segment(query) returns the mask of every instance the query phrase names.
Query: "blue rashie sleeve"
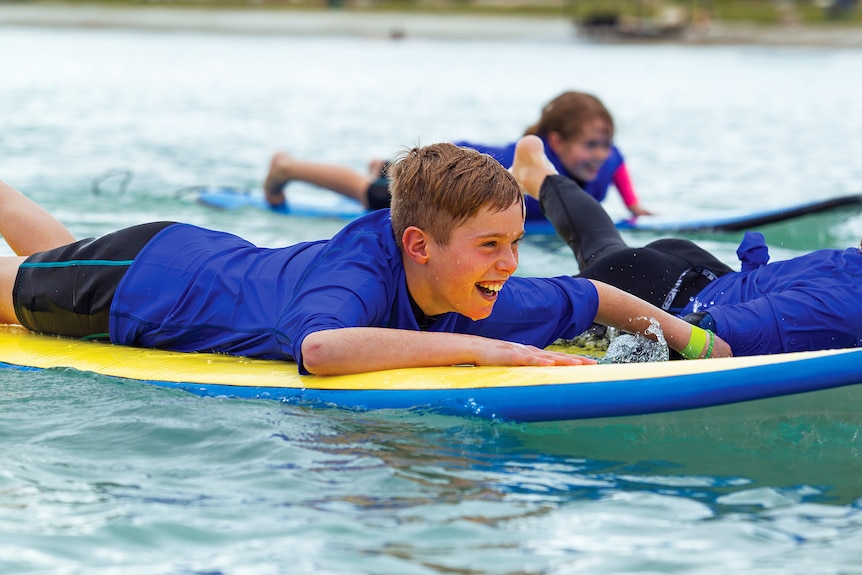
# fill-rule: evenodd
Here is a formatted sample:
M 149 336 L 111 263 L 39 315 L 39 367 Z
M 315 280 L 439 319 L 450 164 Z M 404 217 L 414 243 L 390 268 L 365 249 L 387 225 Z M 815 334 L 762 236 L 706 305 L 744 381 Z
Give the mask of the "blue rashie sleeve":
M 728 342 L 736 356 L 743 356 L 837 348 L 858 347 L 862 341 L 862 308 L 850 301 L 848 306 L 829 297 L 828 288 L 823 290 L 809 289 L 794 289 L 766 295 L 743 303 L 710 307 L 708 313 L 714 318 L 718 335 Z
M 862 298 L 858 297 L 858 286 L 862 284 L 862 256 L 856 248 L 844 250 L 821 250 L 795 258 L 762 266 L 748 272 L 727 274 L 707 286 L 696 298 L 692 311 L 706 311 L 714 318 L 718 335 L 729 343 L 735 356 L 850 347 L 858 347 L 862 341 Z
M 286 336 L 285 346 L 289 349 L 299 365 L 300 373 L 307 373 L 302 364 L 302 343 L 308 335 L 317 331 L 353 327 L 388 327 L 410 329 L 418 329 L 415 319 L 409 309 L 409 300 L 406 295 L 406 284 L 400 262 L 392 267 L 382 263 L 374 257 L 345 257 L 337 252 L 326 252 L 314 265 L 314 270 L 304 278 L 278 322 L 284 329 Z M 376 240 L 373 234 L 353 234 L 353 248 L 364 251 L 365 255 L 376 254 L 382 258 L 387 256 L 375 246 Z

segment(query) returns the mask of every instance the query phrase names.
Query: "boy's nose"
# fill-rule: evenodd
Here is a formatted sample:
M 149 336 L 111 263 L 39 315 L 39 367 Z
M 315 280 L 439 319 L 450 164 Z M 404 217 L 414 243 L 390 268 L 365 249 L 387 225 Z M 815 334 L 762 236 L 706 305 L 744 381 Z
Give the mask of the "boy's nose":
M 518 255 L 516 250 L 510 249 L 498 261 L 498 269 L 508 272 L 511 276 L 517 268 L 518 264 Z

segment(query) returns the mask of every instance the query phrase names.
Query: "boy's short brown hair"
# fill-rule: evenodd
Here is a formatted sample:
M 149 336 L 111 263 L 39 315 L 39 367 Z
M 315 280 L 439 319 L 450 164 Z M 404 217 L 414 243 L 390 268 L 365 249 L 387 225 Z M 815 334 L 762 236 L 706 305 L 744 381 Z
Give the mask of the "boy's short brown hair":
M 438 143 L 423 147 L 416 147 L 399 156 L 389 168 L 392 228 L 399 246 L 404 232 L 409 226 L 415 226 L 429 233 L 436 242 L 442 245 L 447 244 L 452 231 L 457 225 L 474 216 L 484 207 L 497 211 L 502 211 L 523 200 L 522 189 L 510 172 L 491 156 L 447 143 Z

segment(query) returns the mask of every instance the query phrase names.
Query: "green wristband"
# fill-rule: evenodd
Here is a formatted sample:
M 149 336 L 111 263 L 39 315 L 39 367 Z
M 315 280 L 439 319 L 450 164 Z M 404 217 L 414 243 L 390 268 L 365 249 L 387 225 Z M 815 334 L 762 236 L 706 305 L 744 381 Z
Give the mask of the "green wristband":
M 715 338 L 715 334 L 710 330 L 706 330 L 709 336 L 709 346 L 704 359 L 710 359 L 714 348 Z
M 707 331 L 693 325 L 692 329 L 690 339 L 685 348 L 680 351 L 680 355 L 686 359 L 695 359 L 699 358 L 707 342 Z

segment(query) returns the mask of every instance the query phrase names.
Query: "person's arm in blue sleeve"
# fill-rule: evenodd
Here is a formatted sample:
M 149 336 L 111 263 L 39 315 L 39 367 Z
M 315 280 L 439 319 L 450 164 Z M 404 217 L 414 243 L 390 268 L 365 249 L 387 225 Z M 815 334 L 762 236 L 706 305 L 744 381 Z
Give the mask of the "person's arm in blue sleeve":
M 836 348 L 853 347 L 859 343 L 859 323 L 862 318 L 862 307 L 846 301 L 836 301 L 836 294 L 827 286 L 817 290 L 810 287 L 799 289 L 792 289 L 766 295 L 743 303 L 713 306 L 707 310 L 715 321 L 717 333 L 732 345 L 736 355 L 755 355 Z

